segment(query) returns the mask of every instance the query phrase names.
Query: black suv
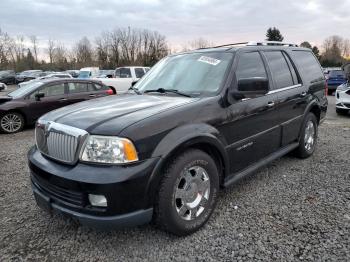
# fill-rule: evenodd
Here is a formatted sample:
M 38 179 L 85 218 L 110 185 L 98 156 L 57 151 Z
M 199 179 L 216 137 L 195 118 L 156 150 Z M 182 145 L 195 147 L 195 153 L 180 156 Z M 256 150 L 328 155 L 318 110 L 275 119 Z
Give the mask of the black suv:
M 36 126 L 36 145 L 28 153 L 33 192 L 38 205 L 47 210 L 66 214 L 88 226 L 109 228 L 142 224 L 154 220 L 161 228 L 178 235 L 186 235 L 199 229 L 209 218 L 215 207 L 219 189 L 228 186 L 272 161 L 292 151 L 299 157 L 304 158 L 311 156 L 315 150 L 319 125 L 325 117 L 328 102 L 325 93 L 325 80 L 320 65 L 311 51 L 291 44 L 263 42 L 224 46 L 171 55 L 162 60 L 125 94 L 80 103 L 51 112 L 40 118 Z

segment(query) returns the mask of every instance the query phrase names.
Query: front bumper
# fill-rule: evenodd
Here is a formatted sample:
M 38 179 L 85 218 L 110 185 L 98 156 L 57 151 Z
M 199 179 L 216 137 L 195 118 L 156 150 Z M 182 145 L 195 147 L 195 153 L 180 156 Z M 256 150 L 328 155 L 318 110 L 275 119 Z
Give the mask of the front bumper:
M 50 212 L 55 212 L 62 213 L 69 216 L 78 221 L 83 225 L 96 228 L 109 229 L 143 224 L 151 221 L 153 212 L 153 205 L 148 196 L 148 185 L 153 170 L 159 159 L 157 158 L 145 160 L 140 163 L 125 167 L 121 166 L 112 166 L 90 165 L 79 163 L 75 166 L 69 166 L 47 159 L 34 147 L 28 152 L 28 158 L 33 191 L 37 204 L 42 208 Z M 104 195 L 107 200 L 107 207 L 100 207 L 92 206 L 88 199 L 88 194 Z
M 346 109 L 349 110 L 350 108 L 350 96 L 349 91 L 350 89 L 342 90 L 337 89 L 335 96 L 336 98 L 336 108 L 342 109 Z
M 145 210 L 140 210 L 121 215 L 111 216 L 95 216 L 77 212 L 61 206 L 51 201 L 50 197 L 43 194 L 36 186 L 32 181 L 32 186 L 33 192 L 37 205 L 41 208 L 50 213 L 55 213 L 62 214 L 68 216 L 78 222 L 82 225 L 89 227 L 105 230 L 127 227 L 135 226 L 147 223 L 151 221 L 153 213 L 153 207 Z

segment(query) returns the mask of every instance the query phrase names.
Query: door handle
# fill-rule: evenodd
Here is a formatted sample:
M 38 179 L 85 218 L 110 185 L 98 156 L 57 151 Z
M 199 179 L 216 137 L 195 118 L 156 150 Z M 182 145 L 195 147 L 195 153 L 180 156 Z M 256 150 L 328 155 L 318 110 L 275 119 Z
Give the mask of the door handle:
M 307 94 L 305 91 L 300 94 L 301 97 L 305 97 Z
M 89 97 L 96 97 L 96 95 L 92 94 L 90 94 Z
M 269 107 L 273 107 L 275 104 L 275 102 L 273 101 L 271 101 L 267 103 L 268 108 Z
M 62 98 L 58 101 L 67 101 L 67 98 Z

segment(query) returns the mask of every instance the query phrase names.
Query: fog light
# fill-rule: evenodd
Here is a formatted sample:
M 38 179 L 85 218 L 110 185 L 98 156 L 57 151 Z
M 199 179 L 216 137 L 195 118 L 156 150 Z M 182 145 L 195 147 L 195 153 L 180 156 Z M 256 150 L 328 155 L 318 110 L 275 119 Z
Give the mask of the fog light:
M 107 207 L 107 201 L 105 196 L 101 195 L 99 195 L 89 194 L 88 197 L 91 204 L 91 205 L 101 207 Z

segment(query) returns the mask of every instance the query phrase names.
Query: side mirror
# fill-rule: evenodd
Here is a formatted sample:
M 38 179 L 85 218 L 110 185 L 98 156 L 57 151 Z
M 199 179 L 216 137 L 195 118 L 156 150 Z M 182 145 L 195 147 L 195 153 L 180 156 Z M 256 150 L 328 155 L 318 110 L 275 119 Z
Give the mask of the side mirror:
M 246 97 L 252 96 L 263 95 L 267 94 L 269 91 L 269 81 L 267 78 L 259 77 L 252 77 L 254 78 L 250 78 L 242 79 L 238 80 L 237 90 L 233 91 L 233 96 L 240 99 Z
M 41 98 L 45 97 L 45 94 L 43 93 L 39 93 L 35 94 L 35 99 L 36 101 L 40 101 L 41 99 Z

